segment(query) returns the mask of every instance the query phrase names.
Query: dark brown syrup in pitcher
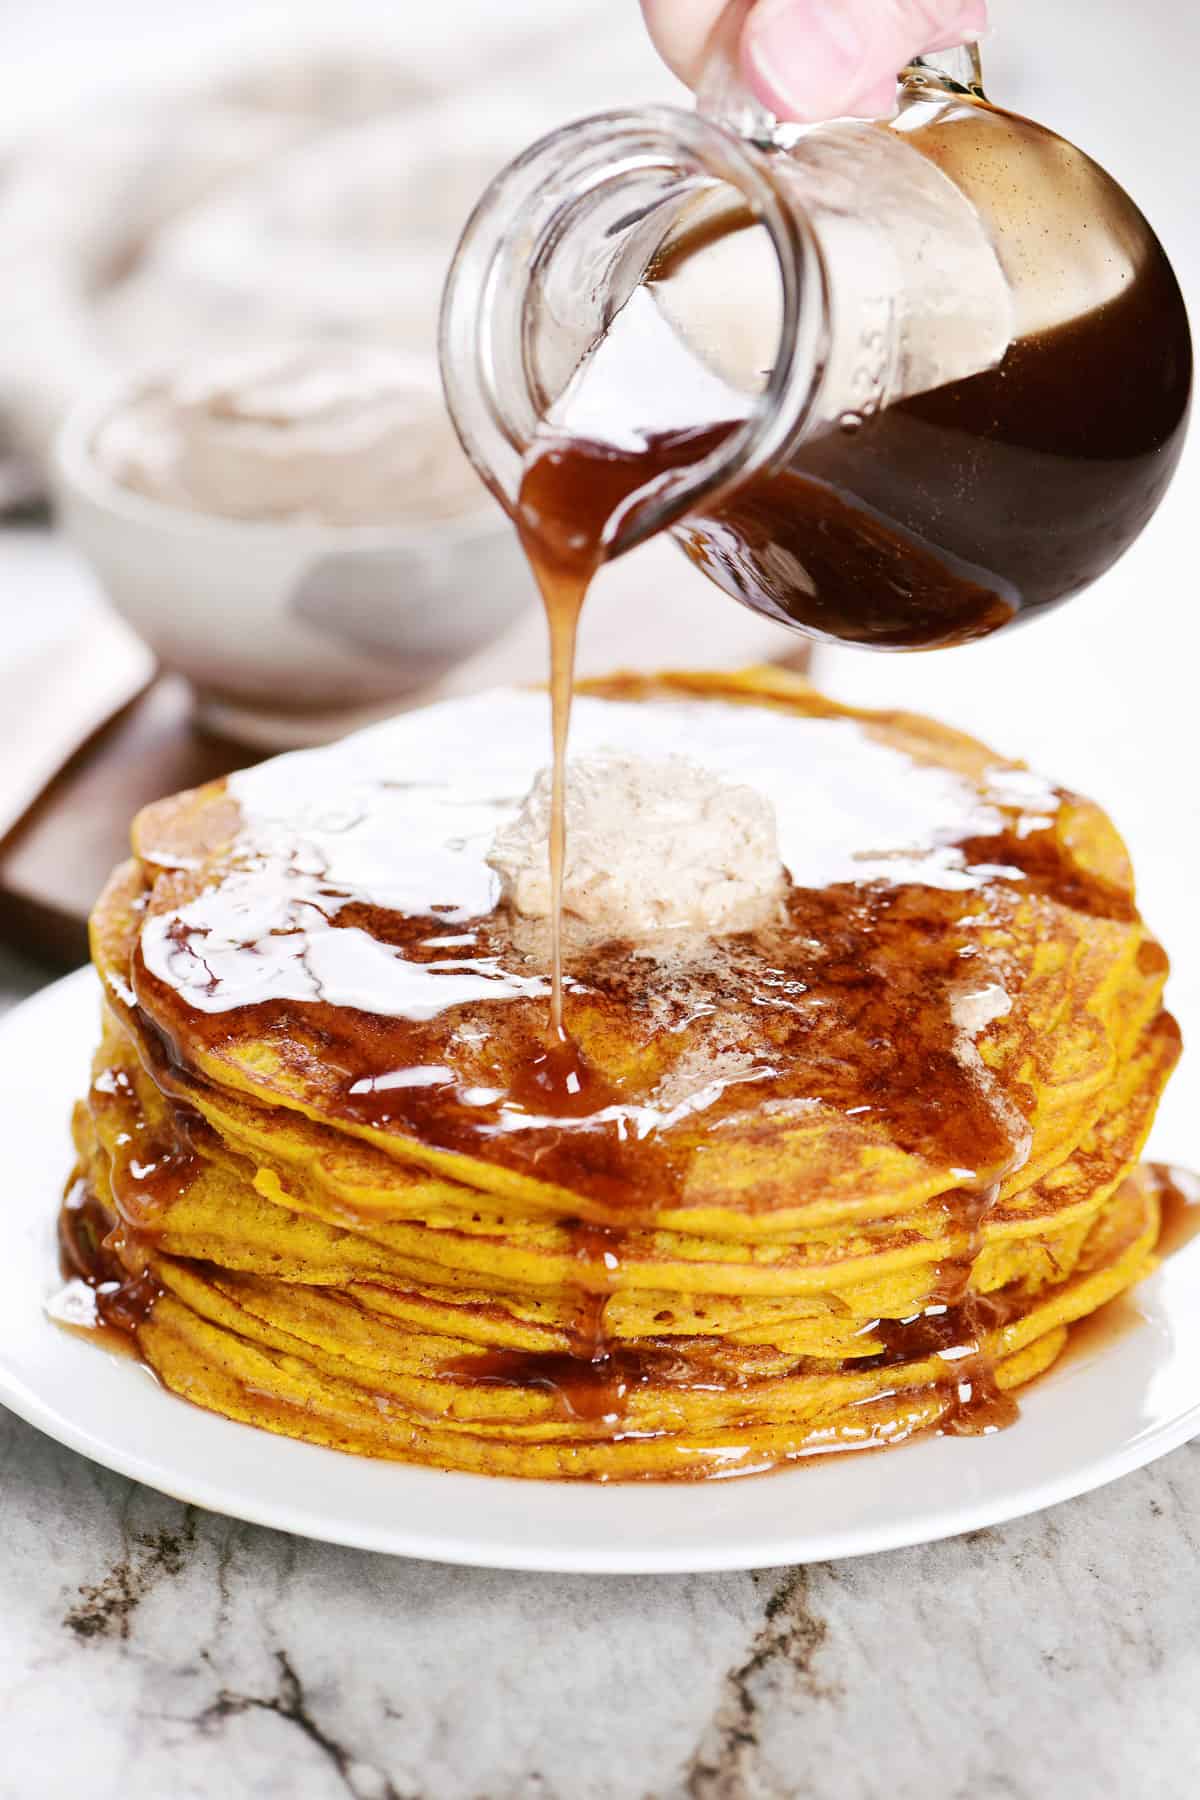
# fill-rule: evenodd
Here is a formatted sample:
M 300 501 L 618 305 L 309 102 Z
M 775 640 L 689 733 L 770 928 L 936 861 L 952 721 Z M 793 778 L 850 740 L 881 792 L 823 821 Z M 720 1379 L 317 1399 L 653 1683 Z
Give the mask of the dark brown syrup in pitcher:
M 690 557 L 735 598 L 774 618 L 835 641 L 894 649 L 923 649 L 964 643 L 1074 595 L 1109 567 L 1142 530 L 1161 498 L 1181 449 L 1190 385 L 1190 341 L 1175 279 L 1160 252 L 1118 297 L 1078 320 L 1013 344 L 999 367 L 895 404 L 850 430 L 834 429 L 803 445 L 783 472 L 756 476 L 709 513 L 702 511 L 676 530 Z

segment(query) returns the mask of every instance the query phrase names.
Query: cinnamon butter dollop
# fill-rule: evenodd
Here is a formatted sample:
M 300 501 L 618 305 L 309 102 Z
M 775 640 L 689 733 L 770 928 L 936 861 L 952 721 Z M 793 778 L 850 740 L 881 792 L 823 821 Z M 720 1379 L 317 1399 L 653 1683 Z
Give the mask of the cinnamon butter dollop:
M 654 759 L 613 749 L 577 759 L 568 765 L 565 808 L 567 844 L 563 896 L 564 913 L 588 927 L 615 938 L 638 938 L 681 927 L 721 934 L 760 924 L 786 887 L 773 808 L 768 797 L 748 785 L 729 782 L 680 754 Z M 517 814 L 497 830 L 486 860 L 501 878 L 502 901 L 524 916 L 546 917 L 552 909 L 548 844 L 551 803 L 551 772 L 541 771 Z

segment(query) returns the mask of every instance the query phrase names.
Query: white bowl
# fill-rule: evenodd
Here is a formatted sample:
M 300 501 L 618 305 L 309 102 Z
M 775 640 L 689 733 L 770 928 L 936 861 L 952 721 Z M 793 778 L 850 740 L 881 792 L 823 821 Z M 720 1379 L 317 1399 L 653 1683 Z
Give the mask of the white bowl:
M 254 747 L 284 748 L 327 739 L 390 710 L 493 640 L 533 598 L 531 578 L 510 523 L 481 487 L 478 512 L 419 525 L 338 526 L 304 521 L 236 520 L 178 508 L 145 497 L 121 485 L 98 464 L 91 449 L 100 423 L 145 381 L 141 375 L 85 396 L 65 420 L 55 448 L 54 483 L 59 518 L 68 536 L 93 566 L 113 606 L 151 647 L 164 667 L 184 675 L 195 688 L 199 722 Z

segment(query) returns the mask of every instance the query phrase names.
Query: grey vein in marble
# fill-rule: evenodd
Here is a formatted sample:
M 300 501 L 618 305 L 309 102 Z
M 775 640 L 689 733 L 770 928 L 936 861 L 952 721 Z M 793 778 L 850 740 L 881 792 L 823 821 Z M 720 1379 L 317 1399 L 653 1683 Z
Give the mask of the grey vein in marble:
M 791 1795 L 835 1799 L 1092 1800 L 1097 1794 L 1191 1800 L 1200 1787 L 1200 1570 L 1200 1443 L 1108 1489 L 1033 1519 L 936 1546 L 805 1570 L 695 1577 L 579 1578 L 465 1571 L 318 1545 L 200 1512 L 97 1469 L 0 1412 L 0 1747 L 2 1800 L 87 1793 L 89 1800 L 241 1795 L 270 1800 L 650 1800 L 767 1800 Z

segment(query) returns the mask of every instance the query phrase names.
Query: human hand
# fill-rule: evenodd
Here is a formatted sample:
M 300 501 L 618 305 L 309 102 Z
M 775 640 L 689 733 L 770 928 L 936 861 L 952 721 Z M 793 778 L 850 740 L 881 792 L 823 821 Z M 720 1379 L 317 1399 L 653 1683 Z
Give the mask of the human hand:
M 986 0 L 754 0 L 741 29 L 739 56 L 742 75 L 757 98 L 781 119 L 808 121 L 849 114 L 875 116 L 892 111 L 896 73 L 916 55 L 950 47 L 977 36 L 987 26 Z M 658 52 L 677 75 L 693 87 L 701 79 L 707 55 L 730 0 L 640 0 L 647 26 Z

